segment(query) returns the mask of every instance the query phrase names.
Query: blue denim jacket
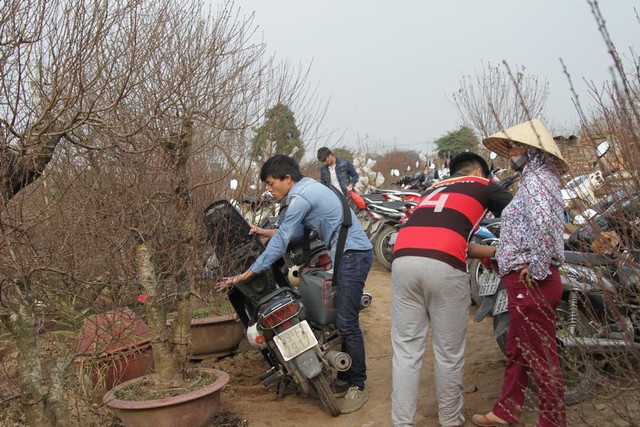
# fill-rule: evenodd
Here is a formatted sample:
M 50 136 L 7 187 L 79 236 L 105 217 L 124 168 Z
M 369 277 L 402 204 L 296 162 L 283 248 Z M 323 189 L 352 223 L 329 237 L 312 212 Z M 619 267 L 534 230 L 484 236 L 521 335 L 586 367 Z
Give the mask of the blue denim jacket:
M 266 270 L 279 258 L 284 254 L 289 243 L 293 238 L 301 236 L 304 227 L 317 231 L 320 238 L 330 250 L 332 261 L 335 260 L 335 252 L 339 233 L 343 220 L 343 208 L 341 202 L 333 191 L 314 179 L 305 177 L 293 185 L 286 198 L 288 207 L 285 213 L 284 218 L 275 234 L 270 240 L 265 250 L 249 269 L 257 274 Z M 349 209 L 351 215 L 352 225 L 348 230 L 345 245 L 345 250 L 370 250 L 372 246 L 353 211 Z
M 354 185 L 359 181 L 359 176 L 353 165 L 348 161 L 340 158 L 336 158 L 336 163 L 335 168 L 339 184 L 343 194 L 347 194 L 349 183 Z M 331 177 L 328 165 L 324 165 L 321 169 L 321 182 L 326 185 L 331 185 Z

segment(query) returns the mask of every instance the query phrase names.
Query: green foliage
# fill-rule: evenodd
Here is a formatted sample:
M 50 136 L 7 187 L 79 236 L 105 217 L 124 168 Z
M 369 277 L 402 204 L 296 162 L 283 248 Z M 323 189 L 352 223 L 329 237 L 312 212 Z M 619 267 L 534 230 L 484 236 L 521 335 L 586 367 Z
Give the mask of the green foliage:
M 476 152 L 478 147 L 479 141 L 477 137 L 471 128 L 464 126 L 455 131 L 449 132 L 444 136 L 436 140 L 435 143 L 438 149 L 438 155 L 442 158 L 451 156 L 461 152 L 468 151 Z
M 347 160 L 353 164 L 354 152 L 345 147 L 334 147 L 336 148 L 331 148 L 331 150 L 335 157 L 340 158 Z
M 296 124 L 293 112 L 284 104 L 279 103 L 265 112 L 265 122 L 256 130 L 256 134 L 253 139 L 253 151 L 259 158 L 266 150 L 268 155 L 277 154 L 291 155 L 299 162 L 304 155 L 305 150 L 304 145 L 300 138 L 301 134 Z M 273 143 L 275 145 L 275 152 L 270 152 L 274 148 L 269 145 Z
M 88 316 L 91 311 L 90 307 L 83 308 L 79 307 L 79 302 L 77 296 L 73 295 L 69 300 L 61 299 L 53 299 L 50 303 L 56 317 L 49 320 L 61 328 L 56 332 L 64 334 L 75 334 L 81 329 L 84 319 Z M 36 307 L 37 312 L 40 307 Z
M 192 318 L 201 318 L 209 316 L 215 313 L 212 307 L 210 307 L 204 306 L 206 307 L 201 307 L 195 308 L 192 312 Z

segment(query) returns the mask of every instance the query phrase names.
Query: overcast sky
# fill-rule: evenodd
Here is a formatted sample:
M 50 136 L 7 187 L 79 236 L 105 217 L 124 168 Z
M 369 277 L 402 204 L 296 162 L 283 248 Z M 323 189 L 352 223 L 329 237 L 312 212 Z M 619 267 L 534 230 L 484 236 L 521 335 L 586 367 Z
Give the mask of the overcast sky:
M 376 147 L 428 150 L 426 144 L 459 127 L 461 122 L 450 96 L 458 88 L 461 78 L 481 70 L 483 63 L 499 64 L 504 60 L 512 66 L 525 66 L 528 73 L 549 81 L 551 93 L 546 110 L 550 128 L 564 132 L 577 126 L 578 121 L 571 99 L 568 82 L 563 73 L 559 58 L 567 65 L 583 103 L 590 105 L 584 79 L 600 84 L 611 77 L 611 61 L 586 0 L 315 0 L 235 0 L 243 13 L 255 12 L 254 23 L 269 52 L 294 64 L 309 64 L 312 60 L 311 81 L 318 84 L 318 95 L 330 104 L 322 129 L 328 131 L 337 130 L 335 139 L 326 143 L 354 147 L 357 137 Z M 638 47 L 640 25 L 636 20 L 634 8 L 640 6 L 640 0 L 602 0 L 600 6 L 615 44 L 621 54 L 630 57 L 629 47 Z M 344 132 L 344 141 L 334 141 Z

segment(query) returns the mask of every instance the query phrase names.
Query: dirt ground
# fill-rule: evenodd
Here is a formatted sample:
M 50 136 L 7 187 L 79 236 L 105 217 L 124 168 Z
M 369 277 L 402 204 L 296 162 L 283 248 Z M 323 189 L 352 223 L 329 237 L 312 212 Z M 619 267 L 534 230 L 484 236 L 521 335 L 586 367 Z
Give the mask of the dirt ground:
M 312 396 L 301 395 L 292 387 L 283 398 L 279 399 L 273 390 L 266 390 L 257 378 L 267 370 L 266 363 L 258 351 L 252 348 L 243 340 L 236 354 L 217 360 L 204 360 L 201 366 L 218 368 L 230 374 L 231 380 L 223 392 L 220 408 L 211 426 L 222 427 L 285 427 L 304 426 L 345 427 L 350 426 L 375 427 L 390 426 L 391 359 L 392 353 L 390 338 L 390 273 L 375 262 L 365 288 L 373 297 L 373 304 L 360 314 L 367 354 L 369 402 L 360 410 L 351 414 L 331 417 L 323 409 L 320 401 Z M 492 335 L 492 323 L 489 317 L 479 324 L 472 322 L 477 307 L 472 306 L 469 318 L 464 384 L 466 425 L 471 426 L 471 414 L 487 412 L 500 391 L 505 360 Z M 614 426 L 619 427 L 640 425 L 630 414 L 640 414 L 638 391 L 632 391 L 634 398 L 629 400 L 621 393 L 605 393 L 599 388 L 597 395 L 587 401 L 569 408 L 567 426 Z M 433 376 L 433 358 L 430 346 L 425 353 L 421 381 L 421 393 L 418 407 L 417 426 L 438 426 Z M 115 414 L 103 406 L 95 404 L 88 406 L 72 400 L 71 405 L 74 418 L 80 426 L 122 426 Z M 0 393 L 0 426 L 26 426 L 17 398 L 6 398 L 15 393 L 15 385 L 3 384 Z M 525 407 L 524 426 L 535 426 L 535 403 L 531 397 Z M 3 361 L 3 369 L 15 369 L 16 364 L 6 361 L 19 357 L 16 351 L 10 351 Z M 10 377 L 16 378 L 15 370 Z
M 366 289 L 373 297 L 373 304 L 360 314 L 367 355 L 368 380 L 366 384 L 369 395 L 368 403 L 360 410 L 351 414 L 332 417 L 323 411 L 320 401 L 312 397 L 300 395 L 293 390 L 281 399 L 277 399 L 275 393 L 268 391 L 259 383 L 258 378 L 266 369 L 266 364 L 259 353 L 245 345 L 241 346 L 237 355 L 214 362 L 202 362 L 206 365 L 213 365 L 230 373 L 232 380 L 223 394 L 221 412 L 237 417 L 236 425 L 289 427 L 302 426 L 344 427 L 351 426 L 373 427 L 390 425 L 391 362 L 392 352 L 390 338 L 391 305 L 390 296 L 390 273 L 375 262 L 368 279 Z M 465 413 L 469 427 L 472 414 L 487 412 L 500 391 L 505 360 L 492 335 L 492 322 L 490 317 L 478 324 L 472 320 L 477 307 L 472 306 L 469 317 L 464 384 L 465 392 Z M 600 396 L 598 400 L 593 399 L 569 408 L 568 426 L 634 426 L 615 413 L 614 407 L 620 397 Z M 421 395 L 418 406 L 417 426 L 438 426 L 437 411 L 433 381 L 433 357 L 430 347 L 425 353 L 421 381 Z M 536 421 L 535 404 L 531 398 L 525 411 L 525 417 L 521 425 L 534 426 Z

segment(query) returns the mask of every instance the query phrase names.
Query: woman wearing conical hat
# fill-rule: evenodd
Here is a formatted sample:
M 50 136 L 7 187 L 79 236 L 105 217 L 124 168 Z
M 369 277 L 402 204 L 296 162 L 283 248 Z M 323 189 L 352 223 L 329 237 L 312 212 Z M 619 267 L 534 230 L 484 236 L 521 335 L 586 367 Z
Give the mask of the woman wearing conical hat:
M 501 156 L 510 159 L 511 168 L 522 173 L 519 188 L 511 203 L 503 210 L 500 242 L 495 255 L 503 282 L 507 290 L 510 319 L 507 342 L 507 361 L 501 395 L 487 415 L 473 415 L 472 422 L 478 426 L 498 426 L 519 423 L 529 374 L 535 377 L 539 407 L 538 427 L 566 425 L 563 378 L 556 347 L 556 310 L 562 295 L 562 284 L 557 267 L 564 262 L 563 237 L 563 205 L 559 175 L 569 170 L 553 138 L 542 122 L 536 119 L 499 132 L 483 140 L 484 146 Z

